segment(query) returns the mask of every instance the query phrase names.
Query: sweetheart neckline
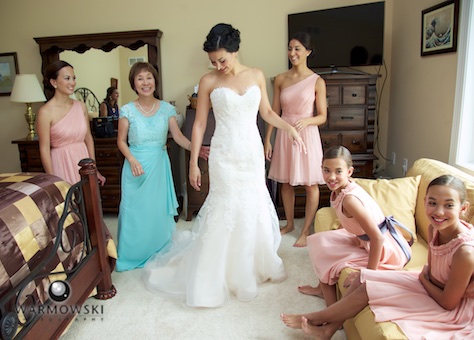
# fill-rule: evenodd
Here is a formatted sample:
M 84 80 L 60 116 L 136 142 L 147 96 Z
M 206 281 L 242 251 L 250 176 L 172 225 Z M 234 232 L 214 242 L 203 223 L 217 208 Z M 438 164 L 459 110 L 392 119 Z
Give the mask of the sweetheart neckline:
M 241 97 L 245 96 L 249 91 L 251 88 L 256 87 L 258 88 L 258 86 L 257 84 L 253 84 L 253 85 L 248 86 L 242 94 L 241 94 L 237 92 L 233 89 L 231 87 L 225 86 L 221 86 L 214 88 L 211 92 L 211 94 L 215 91 L 219 89 L 227 89 L 238 96 Z

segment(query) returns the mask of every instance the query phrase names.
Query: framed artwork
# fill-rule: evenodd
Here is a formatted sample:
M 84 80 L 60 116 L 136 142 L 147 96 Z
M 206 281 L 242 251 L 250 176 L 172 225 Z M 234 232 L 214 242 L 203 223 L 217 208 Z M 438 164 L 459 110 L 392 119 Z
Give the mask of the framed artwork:
M 422 11 L 422 22 L 421 45 L 421 56 L 452 52 L 456 52 L 458 24 L 459 8 L 459 0 L 448 0 L 432 7 L 426 9 Z
M 15 76 L 19 73 L 18 66 L 17 55 L 16 51 L 11 53 L 1 53 L 0 56 L 0 96 L 9 96 L 13 87 Z
M 114 78 L 110 78 L 110 86 L 113 87 L 117 88 L 118 90 L 118 79 Z

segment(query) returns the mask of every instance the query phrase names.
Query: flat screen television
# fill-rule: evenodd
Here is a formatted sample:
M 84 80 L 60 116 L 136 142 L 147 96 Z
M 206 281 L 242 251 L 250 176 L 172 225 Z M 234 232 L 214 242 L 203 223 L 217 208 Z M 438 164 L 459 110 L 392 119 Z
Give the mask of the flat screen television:
M 343 67 L 382 65 L 383 61 L 384 21 L 384 1 L 365 4 L 293 14 L 288 14 L 288 31 L 289 37 L 298 32 L 306 32 L 310 34 L 313 40 L 314 48 L 312 57 L 308 58 L 308 66 L 313 69 L 322 68 L 330 68 L 334 70 Z

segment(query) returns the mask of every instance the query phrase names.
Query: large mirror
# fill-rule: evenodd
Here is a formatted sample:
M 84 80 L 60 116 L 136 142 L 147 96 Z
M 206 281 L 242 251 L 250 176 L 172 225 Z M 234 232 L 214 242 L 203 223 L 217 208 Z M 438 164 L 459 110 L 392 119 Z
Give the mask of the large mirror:
M 147 59 L 157 70 L 160 77 L 158 87 L 158 92 L 161 99 L 162 95 L 161 66 L 160 40 L 162 33 L 160 30 L 143 30 L 137 31 L 103 33 L 78 35 L 60 36 L 44 37 L 34 38 L 39 45 L 42 59 L 42 72 L 44 78 L 46 66 L 50 63 L 60 59 L 60 53 L 64 51 L 74 51 L 78 53 L 84 53 L 92 48 L 101 50 L 105 52 L 109 52 L 113 50 L 118 46 L 122 46 L 132 50 L 136 50 L 144 46 L 147 48 Z M 51 98 L 52 94 L 45 91 L 46 97 Z M 43 77 L 43 83 L 47 82 Z

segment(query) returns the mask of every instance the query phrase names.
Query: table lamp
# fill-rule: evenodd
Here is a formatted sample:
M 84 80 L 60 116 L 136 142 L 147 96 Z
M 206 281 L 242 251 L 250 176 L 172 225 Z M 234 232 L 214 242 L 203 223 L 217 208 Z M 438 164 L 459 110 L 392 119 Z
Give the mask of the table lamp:
M 35 74 L 18 74 L 15 78 L 13 87 L 11 92 L 10 101 L 15 102 L 26 103 L 27 109 L 25 116 L 26 120 L 29 125 L 29 133 L 27 137 L 28 140 L 34 140 L 36 136 L 35 127 L 36 114 L 33 111 L 31 105 L 34 102 L 45 102 L 46 99 L 37 77 Z

